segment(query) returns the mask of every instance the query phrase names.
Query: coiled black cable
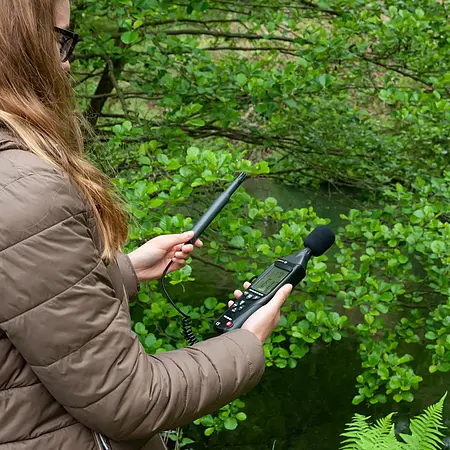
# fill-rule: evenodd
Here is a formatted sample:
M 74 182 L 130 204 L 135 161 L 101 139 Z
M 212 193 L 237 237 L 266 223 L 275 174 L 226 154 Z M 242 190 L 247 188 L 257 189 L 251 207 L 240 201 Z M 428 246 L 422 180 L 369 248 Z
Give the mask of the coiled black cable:
M 184 338 L 188 341 L 189 345 L 193 345 L 199 342 L 195 336 L 192 330 L 192 323 L 190 317 L 188 316 L 182 311 L 177 306 L 170 296 L 165 286 L 165 277 L 167 273 L 173 262 L 171 260 L 166 267 L 162 275 L 160 282 L 163 292 L 168 299 L 172 304 L 178 313 L 182 315 L 182 329 Z

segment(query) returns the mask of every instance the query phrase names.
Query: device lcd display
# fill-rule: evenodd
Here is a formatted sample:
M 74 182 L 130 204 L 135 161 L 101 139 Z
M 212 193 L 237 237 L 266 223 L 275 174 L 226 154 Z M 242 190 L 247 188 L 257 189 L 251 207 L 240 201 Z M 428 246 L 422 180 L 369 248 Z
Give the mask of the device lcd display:
M 267 294 L 271 292 L 275 286 L 276 286 L 290 273 L 287 271 L 279 268 L 274 265 L 264 276 L 259 279 L 253 284 L 252 283 L 251 288 L 256 290 L 264 294 Z

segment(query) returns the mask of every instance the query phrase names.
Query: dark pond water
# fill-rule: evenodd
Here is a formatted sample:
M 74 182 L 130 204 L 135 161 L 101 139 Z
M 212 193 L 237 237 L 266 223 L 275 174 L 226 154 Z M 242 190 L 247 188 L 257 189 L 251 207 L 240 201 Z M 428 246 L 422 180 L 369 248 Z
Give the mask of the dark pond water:
M 362 372 L 357 354 L 357 340 L 352 336 L 329 345 L 315 344 L 295 369 L 267 368 L 263 379 L 258 386 L 242 398 L 246 404 L 245 411 L 248 417 L 234 432 L 224 431 L 209 437 L 202 436 L 202 427 L 188 426 L 185 433 L 196 441 L 195 450 L 216 449 L 263 450 L 267 449 L 286 450 L 325 450 L 338 449 L 341 441 L 340 434 L 356 412 L 377 418 L 382 417 L 393 411 L 397 412 L 396 417 L 397 429 L 405 431 L 410 417 L 421 412 L 424 408 L 438 401 L 447 390 L 450 380 L 450 374 L 437 373 L 432 375 L 428 374 L 428 357 L 419 346 L 408 345 L 407 351 L 414 356 L 419 365 L 417 371 L 424 379 L 413 403 L 390 403 L 373 407 L 353 406 L 351 402 L 354 395 L 356 378 Z M 330 218 L 332 227 L 336 232 L 343 223 L 339 215 L 356 206 L 349 194 L 325 189 L 314 191 L 281 185 L 269 180 L 252 180 L 245 183 L 245 190 L 259 198 L 275 197 L 283 208 L 300 208 L 312 205 L 319 216 Z M 193 273 L 196 280 L 182 298 L 187 303 L 200 301 L 194 291 L 201 294 L 203 299 L 207 296 L 214 296 L 220 299 L 228 299 L 228 294 L 238 287 L 228 273 L 208 268 L 198 262 L 193 262 Z M 446 401 L 446 425 L 450 427 L 450 401 Z

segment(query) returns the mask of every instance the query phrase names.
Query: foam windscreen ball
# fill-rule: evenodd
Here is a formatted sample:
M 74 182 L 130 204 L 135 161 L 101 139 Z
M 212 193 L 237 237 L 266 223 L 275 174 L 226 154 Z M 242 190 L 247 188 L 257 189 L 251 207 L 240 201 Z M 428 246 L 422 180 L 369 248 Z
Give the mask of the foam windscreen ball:
M 335 234 L 329 227 L 325 226 L 320 226 L 315 229 L 305 238 L 304 243 L 305 247 L 309 248 L 315 257 L 319 256 L 323 254 L 332 246 L 335 241 Z

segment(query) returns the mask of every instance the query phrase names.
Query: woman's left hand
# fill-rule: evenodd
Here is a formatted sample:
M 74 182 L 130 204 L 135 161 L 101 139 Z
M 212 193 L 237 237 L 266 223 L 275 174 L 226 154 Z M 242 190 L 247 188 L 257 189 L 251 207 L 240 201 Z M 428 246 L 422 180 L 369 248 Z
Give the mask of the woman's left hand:
M 185 266 L 186 262 L 194 248 L 192 244 L 183 245 L 195 236 L 193 231 L 189 231 L 182 234 L 162 235 L 152 239 L 135 250 L 128 255 L 135 270 L 139 281 L 148 281 L 160 278 L 169 262 L 172 261 L 173 263 L 168 272 L 177 270 Z M 200 247 L 204 244 L 198 239 L 195 244 L 196 247 Z

